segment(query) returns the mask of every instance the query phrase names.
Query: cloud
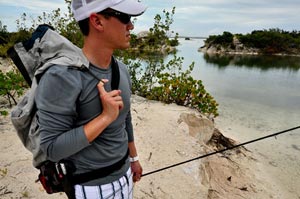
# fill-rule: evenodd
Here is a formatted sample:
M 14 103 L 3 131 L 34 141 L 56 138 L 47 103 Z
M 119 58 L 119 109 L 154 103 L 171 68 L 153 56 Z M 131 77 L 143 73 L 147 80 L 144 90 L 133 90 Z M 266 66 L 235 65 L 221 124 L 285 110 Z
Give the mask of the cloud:
M 8 31 L 16 31 L 17 26 L 16 21 L 16 20 L 20 19 L 22 14 L 25 13 L 30 17 L 35 18 L 38 16 L 40 16 L 45 12 L 50 12 L 59 8 L 61 9 L 61 13 L 63 13 L 67 12 L 67 5 L 64 1 L 64 0 L 31 0 L 10 0 L 8 1 L 0 1 L 0 19 L 2 23 L 3 24 L 7 26 Z M 30 26 L 29 21 L 26 23 Z
M 29 0 L 31 1 L 25 0 L 8 0 L 10 1 L 0 2 L 0 6 L 14 7 L 18 7 L 18 9 L 24 9 L 24 12 L 27 11 L 31 13 L 41 13 L 44 11 L 50 11 L 60 8 L 64 10 L 67 10 L 67 6 L 65 2 L 62 0 L 54 0 L 50 1 L 40 0 Z
M 154 24 L 154 15 L 159 14 L 163 17 L 163 9 L 170 12 L 175 5 L 174 23 L 171 25 L 171 29 L 180 34 L 191 35 L 197 34 L 206 35 L 213 32 L 215 33 L 219 32 L 228 31 L 243 33 L 250 32 L 255 29 L 280 28 L 288 30 L 300 30 L 300 25 L 298 21 L 300 17 L 299 11 L 300 5 L 300 0 L 253 0 L 249 1 L 241 0 L 211 0 L 207 1 L 185 0 L 142 0 L 148 7 L 147 11 L 143 15 L 139 17 L 134 30 L 146 30 Z M 0 15 L 1 21 L 10 20 L 15 16 L 17 18 L 24 12 L 31 16 L 36 16 L 40 15 L 44 12 L 49 12 L 61 7 L 63 13 L 67 10 L 67 6 L 64 0 L 10 0 L 10 1 L 0 1 Z M 2 10 L 5 8 L 15 8 L 10 11 Z M 19 16 L 15 10 L 22 11 Z
M 188 31 L 197 33 L 202 32 L 206 34 L 218 31 L 222 32 L 227 31 L 239 32 L 243 33 L 250 32 L 255 29 L 281 28 L 284 29 L 292 24 L 293 26 L 288 29 L 299 29 L 299 23 L 295 21 L 300 18 L 299 13 L 300 2 L 292 0 L 285 1 L 273 0 L 254 0 L 250 1 L 238 0 L 213 0 L 202 2 L 189 0 L 179 2 L 175 0 L 176 4 L 176 11 L 175 15 L 174 26 L 178 30 L 182 31 L 185 28 L 180 28 L 181 24 L 185 26 Z

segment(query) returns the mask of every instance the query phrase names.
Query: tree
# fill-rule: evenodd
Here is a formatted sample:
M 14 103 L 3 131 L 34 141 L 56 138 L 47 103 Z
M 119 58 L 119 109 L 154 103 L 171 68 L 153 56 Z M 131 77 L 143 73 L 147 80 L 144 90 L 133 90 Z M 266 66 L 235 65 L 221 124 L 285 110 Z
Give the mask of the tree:
M 2 22 L 0 19 L 0 30 L 1 34 L 3 32 L 9 32 L 7 30 L 7 26 L 2 24 Z
M 0 45 L 6 44 L 7 43 L 8 35 L 9 35 L 7 30 L 7 26 L 6 25 L 2 25 L 1 19 L 0 21 Z

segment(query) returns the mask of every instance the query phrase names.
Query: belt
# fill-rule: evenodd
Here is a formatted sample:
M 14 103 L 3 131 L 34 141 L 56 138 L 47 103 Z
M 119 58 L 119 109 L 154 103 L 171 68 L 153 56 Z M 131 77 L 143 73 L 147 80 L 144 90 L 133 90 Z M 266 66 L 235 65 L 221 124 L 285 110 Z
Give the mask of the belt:
M 70 176 L 70 180 L 72 183 L 73 184 L 80 184 L 96 179 L 105 177 L 117 170 L 121 169 L 122 167 L 125 163 L 127 159 L 129 154 L 129 150 L 128 150 L 125 156 L 120 160 L 112 165 L 105 167 L 100 168 L 86 173 L 77 174 Z

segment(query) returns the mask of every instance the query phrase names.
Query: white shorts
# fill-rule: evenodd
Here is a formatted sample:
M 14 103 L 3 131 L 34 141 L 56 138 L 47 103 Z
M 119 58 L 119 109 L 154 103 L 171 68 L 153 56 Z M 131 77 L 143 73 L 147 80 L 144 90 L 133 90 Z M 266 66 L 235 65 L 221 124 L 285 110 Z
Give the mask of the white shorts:
M 111 183 L 106 184 L 97 186 L 89 186 L 75 185 L 75 191 L 76 199 L 132 199 L 133 197 L 133 184 L 131 168 L 129 168 L 126 174 L 126 175 L 115 181 Z

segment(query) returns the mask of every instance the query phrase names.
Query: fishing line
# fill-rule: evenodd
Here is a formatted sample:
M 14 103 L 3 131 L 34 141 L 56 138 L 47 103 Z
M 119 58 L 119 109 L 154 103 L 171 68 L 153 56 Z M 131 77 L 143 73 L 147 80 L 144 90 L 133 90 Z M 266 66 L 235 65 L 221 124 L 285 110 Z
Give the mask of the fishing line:
M 162 168 L 146 173 L 142 175 L 142 177 L 146 176 L 172 168 L 184 164 L 200 159 L 213 155 L 227 151 L 242 146 L 252 143 L 262 140 L 267 139 L 265 138 L 275 137 L 278 135 L 292 131 L 293 131 L 300 128 L 300 126 L 298 126 L 285 130 L 272 134 L 265 136 L 252 140 L 236 145 L 232 146 L 233 147 L 228 147 L 224 149 L 206 154 L 198 157 L 181 162 L 168 166 Z

